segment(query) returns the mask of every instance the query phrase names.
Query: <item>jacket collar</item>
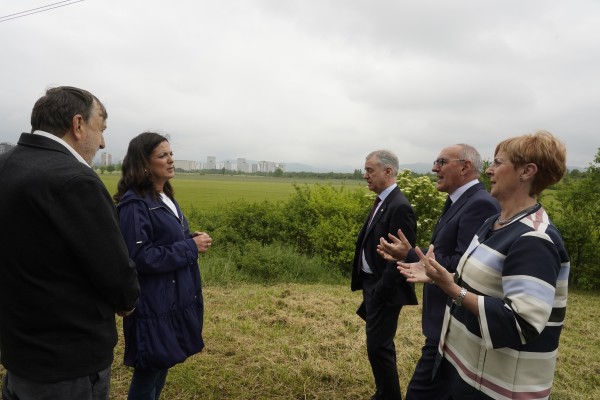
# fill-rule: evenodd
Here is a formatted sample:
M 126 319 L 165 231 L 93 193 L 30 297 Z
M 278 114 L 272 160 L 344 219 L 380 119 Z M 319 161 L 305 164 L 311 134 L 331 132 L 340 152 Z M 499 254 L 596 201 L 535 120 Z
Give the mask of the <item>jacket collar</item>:
M 149 192 L 144 196 L 140 195 L 132 189 L 128 189 L 124 194 L 121 199 L 117 205 L 117 208 L 125 204 L 136 201 L 140 201 L 145 203 L 148 209 L 165 208 L 169 213 L 173 215 L 172 211 L 169 207 L 164 204 L 160 198 L 154 198 Z M 177 202 L 173 201 L 177 210 L 175 217 L 181 220 L 182 216 L 182 213 Z
M 31 134 L 44 137 L 58 143 L 64 147 L 79 161 L 83 164 L 89 167 L 91 167 L 76 150 L 63 139 L 50 133 L 40 130 L 36 130 Z
M 367 230 L 369 231 L 381 217 L 386 211 L 388 205 L 400 192 L 400 191 L 396 184 L 380 203 L 379 207 L 376 212 L 373 216 Z

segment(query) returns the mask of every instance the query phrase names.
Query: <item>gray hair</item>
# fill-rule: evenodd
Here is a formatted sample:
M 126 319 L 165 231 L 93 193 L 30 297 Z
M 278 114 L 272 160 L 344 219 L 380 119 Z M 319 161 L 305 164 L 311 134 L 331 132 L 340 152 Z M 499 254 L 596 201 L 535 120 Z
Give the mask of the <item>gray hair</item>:
M 372 157 L 377 157 L 378 163 L 384 169 L 388 167 L 392 169 L 394 176 L 397 176 L 399 168 L 399 162 L 397 156 L 392 152 L 388 150 L 377 150 L 372 152 L 367 155 L 366 160 L 370 159 Z
M 482 171 L 483 167 L 483 163 L 481 157 L 479 153 L 473 146 L 466 144 L 461 143 L 456 145 L 462 147 L 459 154 L 459 158 L 463 160 L 468 160 L 472 163 L 474 171 L 476 171 L 478 176 Z

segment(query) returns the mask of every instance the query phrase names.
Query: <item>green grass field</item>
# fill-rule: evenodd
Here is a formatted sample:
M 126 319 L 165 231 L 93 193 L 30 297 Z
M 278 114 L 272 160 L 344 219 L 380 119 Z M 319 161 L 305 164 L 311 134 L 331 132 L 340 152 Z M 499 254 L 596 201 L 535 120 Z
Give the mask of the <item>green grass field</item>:
M 302 185 L 329 184 L 336 186 L 346 185 L 348 187 L 366 187 L 363 180 L 326 180 L 308 179 L 298 180 L 287 178 L 281 178 L 254 176 L 228 175 L 178 174 L 170 181 L 175 190 L 175 197 L 184 211 L 193 206 L 200 209 L 211 210 L 226 202 L 242 199 L 252 202 L 267 200 L 275 201 L 287 200 L 294 191 L 294 184 Z M 99 175 L 107 187 L 111 196 L 115 193 L 120 173 L 106 174 Z

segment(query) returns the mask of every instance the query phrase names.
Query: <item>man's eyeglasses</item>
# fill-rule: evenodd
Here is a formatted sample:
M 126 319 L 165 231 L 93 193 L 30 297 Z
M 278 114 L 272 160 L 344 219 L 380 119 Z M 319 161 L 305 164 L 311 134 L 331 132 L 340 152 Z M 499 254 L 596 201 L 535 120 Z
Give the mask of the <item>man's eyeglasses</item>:
M 452 161 L 459 161 L 463 162 L 467 160 L 461 159 L 445 159 L 441 158 L 433 161 L 433 165 L 438 167 L 441 168 L 446 164 L 447 164 Z

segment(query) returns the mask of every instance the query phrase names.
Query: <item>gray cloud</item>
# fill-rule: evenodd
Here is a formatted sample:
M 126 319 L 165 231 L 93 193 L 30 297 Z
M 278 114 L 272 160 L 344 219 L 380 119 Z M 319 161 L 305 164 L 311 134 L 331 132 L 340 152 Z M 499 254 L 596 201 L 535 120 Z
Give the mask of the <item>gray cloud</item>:
M 586 167 L 600 146 L 596 129 L 600 119 L 596 110 L 600 94 L 595 82 L 600 65 L 600 50 L 596 44 L 600 29 L 595 16 L 600 14 L 600 4 L 594 1 L 564 2 L 530 1 L 393 1 L 325 0 L 316 2 L 295 0 L 195 1 L 87 0 L 70 6 L 0 23 L 2 83 L 0 141 L 16 142 L 19 132 L 29 130 L 29 115 L 32 105 L 48 86 L 65 84 L 83 87 L 95 93 L 108 107 L 107 151 L 121 157 L 130 138 L 147 129 L 170 134 L 176 158 L 202 160 L 211 154 L 220 159 L 242 157 L 250 159 L 303 163 L 335 169 L 361 167 L 366 153 L 375 148 L 391 148 L 405 162 L 429 162 L 445 145 L 465 141 L 478 147 L 484 157 L 490 158 L 496 143 L 506 137 L 545 128 L 567 143 L 569 165 Z M 0 5 L 0 16 L 44 5 L 43 1 L 30 0 Z

